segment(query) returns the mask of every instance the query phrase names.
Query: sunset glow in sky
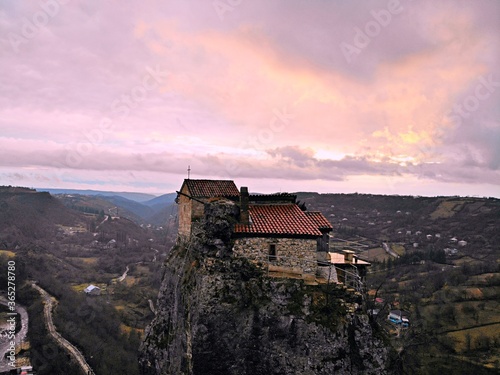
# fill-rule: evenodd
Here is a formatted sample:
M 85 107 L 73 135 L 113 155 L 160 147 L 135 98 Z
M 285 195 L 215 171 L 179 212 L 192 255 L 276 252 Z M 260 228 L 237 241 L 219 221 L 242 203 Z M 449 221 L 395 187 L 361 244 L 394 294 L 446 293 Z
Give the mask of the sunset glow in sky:
M 252 192 L 300 191 L 380 193 L 384 194 L 500 196 L 500 2 L 487 0 L 469 1 L 358 1 L 298 0 L 264 1 L 244 0 L 110 1 L 56 0 L 24 1 L 4 0 L 0 2 L 0 185 L 146 192 L 160 195 L 179 189 L 190 165 L 192 178 L 234 179 L 238 186 L 248 186 Z

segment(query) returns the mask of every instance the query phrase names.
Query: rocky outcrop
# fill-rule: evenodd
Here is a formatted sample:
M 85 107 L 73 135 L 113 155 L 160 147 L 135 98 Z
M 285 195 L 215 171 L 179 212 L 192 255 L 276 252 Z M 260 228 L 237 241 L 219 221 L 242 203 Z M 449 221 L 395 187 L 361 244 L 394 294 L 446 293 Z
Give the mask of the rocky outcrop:
M 384 374 L 388 351 L 379 339 L 374 336 L 366 315 L 346 313 L 353 297 L 343 289 L 332 285 L 305 285 L 303 280 L 272 278 L 242 257 L 235 257 L 231 251 L 231 228 L 237 210 L 231 202 L 207 204 L 205 219 L 198 224 L 190 241 L 175 246 L 166 262 L 162 286 L 159 295 L 155 319 L 147 329 L 140 355 L 141 374 L 199 374 L 258 375 L 283 374 Z

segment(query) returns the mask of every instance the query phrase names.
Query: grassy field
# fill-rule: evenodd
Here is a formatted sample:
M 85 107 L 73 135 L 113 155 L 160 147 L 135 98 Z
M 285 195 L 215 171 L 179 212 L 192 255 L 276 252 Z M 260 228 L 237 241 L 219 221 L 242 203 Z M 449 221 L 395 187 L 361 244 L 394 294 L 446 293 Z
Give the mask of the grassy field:
M 500 339 L 500 321 L 499 323 L 466 329 L 448 333 L 447 335 L 453 343 L 455 352 L 463 355 L 467 355 L 471 358 L 470 353 L 476 353 L 471 357 L 475 358 L 475 362 L 482 365 L 487 368 L 494 369 L 500 368 L 500 349 L 496 344 Z
M 83 293 L 84 291 L 91 283 L 84 283 L 80 284 L 76 284 L 71 286 L 71 287 L 74 291 Z M 101 291 L 105 291 L 107 286 L 106 284 L 100 283 L 94 283 L 96 284 L 91 284 L 97 286 L 102 289 L 101 290 Z
M 95 266 L 97 263 L 98 262 L 98 258 L 96 257 L 69 257 L 66 259 L 70 260 L 83 263 L 83 264 L 91 266 Z
M 127 276 L 123 282 L 129 287 L 137 283 L 138 281 L 138 279 L 136 277 L 132 276 Z
M 405 251 L 405 249 L 403 245 L 399 244 L 394 244 L 394 243 L 390 245 L 391 249 L 400 256 L 404 255 Z
M 473 276 L 469 278 L 469 281 L 475 285 L 487 284 L 488 283 L 488 279 L 496 277 L 498 277 L 498 274 L 496 273 L 484 273 L 484 274 Z
M 123 333 L 130 334 L 130 333 L 133 329 L 136 333 L 138 333 L 142 336 L 144 333 L 144 329 L 140 329 L 131 327 L 122 323 L 121 325 L 120 323 L 120 329 Z
M 449 218 L 453 216 L 459 211 L 466 202 L 462 201 L 443 201 L 438 207 L 430 216 L 432 220 L 443 218 Z
M 57 225 L 57 227 L 58 227 L 68 234 L 81 233 L 85 233 L 87 232 L 87 228 L 83 226 L 75 226 L 71 227 L 62 225 Z
M 13 251 L 7 250 L 0 250 L 0 255 L 4 255 L 10 258 L 13 257 L 15 257 L 15 253 Z
M 365 251 L 361 253 L 362 258 L 367 260 L 368 261 L 373 262 L 378 261 L 376 262 L 381 262 L 385 260 L 387 261 L 390 257 L 390 256 L 383 248 L 379 247 L 377 248 L 373 248 Z

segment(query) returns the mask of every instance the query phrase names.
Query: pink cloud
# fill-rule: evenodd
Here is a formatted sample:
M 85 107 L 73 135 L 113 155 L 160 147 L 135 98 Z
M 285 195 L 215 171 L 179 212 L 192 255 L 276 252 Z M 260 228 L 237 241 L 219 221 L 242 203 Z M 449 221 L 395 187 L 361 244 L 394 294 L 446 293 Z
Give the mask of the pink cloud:
M 497 184 L 498 180 L 498 102 L 500 91 L 494 83 L 486 100 L 475 98 L 476 86 L 485 79 L 500 81 L 498 66 L 498 4 L 482 1 L 458 5 L 452 1 L 416 3 L 401 1 L 402 11 L 392 16 L 390 23 L 349 63 L 338 46 L 343 42 L 353 43 L 354 28 L 363 28 L 387 2 L 351 3 L 319 2 L 308 4 L 294 0 L 285 2 L 244 2 L 221 19 L 210 2 L 146 2 L 139 4 L 101 4 L 76 1 L 61 8 L 60 13 L 15 53 L 9 44 L 8 33 L 21 33 L 23 19 L 39 10 L 39 3 L 6 6 L 0 19 L 2 85 L 0 89 L 0 145 L 7 153 L 0 158 L 0 174 L 3 168 L 38 168 L 64 170 L 80 181 L 94 173 L 118 171 L 126 185 L 126 171 L 183 176 L 188 163 L 205 176 L 215 176 L 294 181 L 342 181 L 347 185 L 360 176 L 409 176 L 437 181 Z M 161 85 L 144 91 L 144 79 L 152 68 L 161 71 Z M 455 106 L 474 103 L 474 108 L 457 117 Z M 112 131 L 104 132 L 99 125 L 109 118 Z M 335 158 L 318 159 L 315 155 L 340 155 Z M 78 162 L 68 163 L 70 153 Z

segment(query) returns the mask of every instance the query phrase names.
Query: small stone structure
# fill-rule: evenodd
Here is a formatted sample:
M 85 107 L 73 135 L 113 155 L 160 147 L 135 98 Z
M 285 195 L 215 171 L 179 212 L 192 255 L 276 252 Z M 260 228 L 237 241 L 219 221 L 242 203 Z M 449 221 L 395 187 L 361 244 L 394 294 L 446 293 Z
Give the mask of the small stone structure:
M 187 238 L 191 235 L 192 223 L 202 218 L 204 214 L 204 204 L 211 200 L 223 198 L 227 198 L 233 200 L 238 200 L 239 196 L 239 192 L 233 181 L 229 180 L 199 180 L 185 179 L 178 193 L 176 201 L 179 205 L 179 225 L 178 234 L 182 237 Z

